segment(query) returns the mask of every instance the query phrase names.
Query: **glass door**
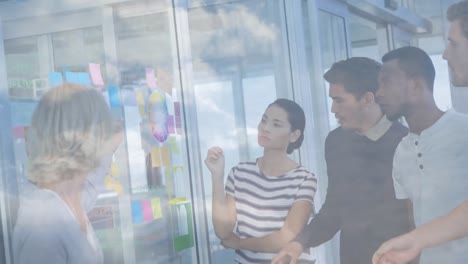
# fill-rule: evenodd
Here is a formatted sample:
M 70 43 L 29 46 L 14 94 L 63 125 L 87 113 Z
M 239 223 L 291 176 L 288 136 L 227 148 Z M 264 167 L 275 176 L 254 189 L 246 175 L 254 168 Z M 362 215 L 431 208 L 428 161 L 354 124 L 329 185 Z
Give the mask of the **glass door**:
M 178 75 L 179 64 L 177 51 L 173 5 L 166 0 L 156 1 L 135 1 L 118 5 L 93 7 L 94 14 L 102 14 L 102 25 L 83 28 L 80 21 L 91 19 L 80 10 L 70 11 L 77 20 L 67 21 L 69 29 L 65 31 L 53 31 L 38 35 L 5 40 L 6 72 L 12 123 L 9 129 L 13 136 L 14 155 L 17 180 L 20 192 L 28 182 L 26 172 L 28 155 L 26 150 L 27 132 L 32 113 L 38 101 L 46 91 L 64 82 L 80 83 L 101 92 L 116 119 L 121 121 L 125 129 L 125 140 L 113 156 L 109 173 L 99 181 L 100 194 L 93 210 L 88 215 L 103 250 L 105 263 L 197 263 L 196 230 L 193 219 L 191 180 L 188 164 L 182 87 Z M 64 16 L 46 15 L 28 19 L 41 25 L 60 23 Z M 24 30 L 21 35 L 28 35 L 28 29 L 15 27 L 15 23 L 10 23 L 8 30 Z M 118 79 L 113 79 L 113 72 L 117 71 Z
M 282 0 L 256 0 L 252 1 L 209 1 L 205 3 L 196 0 L 188 6 L 188 20 L 190 39 L 190 51 L 192 59 L 194 107 L 197 121 L 193 129 L 196 130 L 200 161 L 204 160 L 208 149 L 214 146 L 224 148 L 226 176 L 229 170 L 240 161 L 254 160 L 263 154 L 257 143 L 257 127 L 265 108 L 278 97 L 289 97 L 291 87 L 285 64 L 284 40 L 285 34 L 281 27 L 283 13 L 281 12 Z M 208 226 L 208 242 L 212 263 L 234 263 L 234 251 L 223 248 L 215 234 L 212 223 L 211 207 L 212 197 L 211 176 L 204 164 L 200 164 Z

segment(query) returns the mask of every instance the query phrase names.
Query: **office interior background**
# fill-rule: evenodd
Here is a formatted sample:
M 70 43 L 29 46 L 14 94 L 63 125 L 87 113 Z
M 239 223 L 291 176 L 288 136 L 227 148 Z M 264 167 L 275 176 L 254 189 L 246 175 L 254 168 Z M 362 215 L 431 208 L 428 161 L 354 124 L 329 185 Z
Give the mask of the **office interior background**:
M 263 154 L 257 143 L 257 125 L 266 106 L 278 97 L 293 99 L 305 109 L 307 120 L 305 139 L 302 148 L 292 156 L 318 176 L 319 187 L 315 200 L 315 211 L 319 210 L 326 194 L 327 180 L 323 151 L 325 136 L 338 125 L 330 111 L 327 85 L 321 76 L 334 62 L 354 56 L 365 56 L 380 61 L 381 56 L 392 49 L 408 45 L 420 47 L 430 54 L 437 71 L 434 95 L 438 106 L 445 111 L 451 107 L 468 114 L 468 91 L 450 86 L 447 64 L 442 58 L 448 25 L 445 16 L 446 8 L 456 0 L 103 0 L 0 0 L 0 196 L 0 263 L 12 263 L 11 240 L 22 186 L 27 180 L 27 131 L 33 110 L 41 96 L 50 88 L 65 81 L 81 83 L 100 90 L 108 102 L 114 116 L 125 125 L 125 139 L 113 157 L 112 169 L 105 179 L 105 191 L 100 195 L 96 207 L 89 216 L 103 248 L 105 263 L 234 263 L 234 252 L 222 247 L 214 232 L 211 220 L 211 177 L 203 161 L 209 147 L 217 145 L 224 149 L 227 171 L 238 162 L 255 159 Z M 147 123 L 150 102 L 156 104 L 165 112 L 168 131 L 163 140 L 149 139 Z M 313 250 L 318 264 L 339 264 L 338 243 L 335 239 Z M 162 97 L 151 97 L 150 90 L 158 90 Z

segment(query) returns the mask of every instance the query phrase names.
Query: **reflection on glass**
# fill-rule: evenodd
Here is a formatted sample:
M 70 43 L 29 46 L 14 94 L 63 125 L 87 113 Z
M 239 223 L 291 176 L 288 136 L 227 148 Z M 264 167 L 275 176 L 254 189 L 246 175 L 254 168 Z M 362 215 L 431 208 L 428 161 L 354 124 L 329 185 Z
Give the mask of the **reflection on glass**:
M 105 64 L 102 32 L 101 28 L 85 28 L 87 29 L 82 29 L 56 33 L 52 33 L 52 40 L 54 55 L 55 71 L 60 72 L 64 71 L 83 72 L 87 71 L 88 65 L 90 63 Z
M 319 27 L 320 33 L 321 38 L 320 38 L 322 58 L 322 65 L 325 72 L 331 67 L 333 63 L 347 58 L 346 39 L 344 18 L 332 14 L 321 10 L 319 12 L 319 23 L 321 26 Z
M 345 26 L 343 18 L 321 10 L 319 12 L 320 36 L 324 36 L 320 38 L 321 54 L 323 73 L 327 72 L 334 63 L 347 58 L 347 54 Z M 330 129 L 334 129 L 339 125 L 333 113 L 328 113 Z M 332 100 L 329 96 L 329 83 L 324 80 L 324 85 L 327 97 L 327 102 L 328 108 L 330 111 L 332 104 Z
M 132 229 L 135 258 L 135 263 L 192 263 L 196 261 L 196 251 L 194 247 L 195 228 L 192 219 L 193 209 L 192 205 L 184 135 L 182 123 L 182 104 L 180 96 L 181 88 L 178 79 L 174 77 L 174 65 L 178 64 L 170 28 L 169 19 L 172 15 L 167 7 L 161 2 L 150 4 L 137 4 L 128 9 L 124 6 L 117 10 L 118 15 L 115 20 L 116 30 L 115 37 L 121 84 L 121 93 L 125 118 L 128 158 L 130 192 L 132 193 L 131 204 Z M 153 216 L 144 212 L 153 212 Z
M 280 28 L 280 1 L 242 1 L 234 3 L 213 5 L 200 8 L 191 8 L 188 13 L 191 44 L 191 53 L 193 58 L 194 90 L 196 101 L 200 152 L 203 157 L 209 148 L 216 145 L 223 148 L 226 159 L 226 178 L 228 170 L 240 161 L 252 160 L 260 156 L 261 152 L 257 142 L 257 127 L 266 106 L 277 97 L 287 95 L 284 85 L 285 70 L 282 66 L 282 36 Z M 206 167 L 202 165 L 204 174 L 206 204 L 208 214 L 210 247 L 213 263 L 234 263 L 234 252 L 223 248 L 215 235 L 211 221 L 211 177 Z
M 39 79 L 41 78 L 40 70 L 38 38 L 36 37 L 27 37 L 25 38 L 15 39 L 9 40 L 5 40 L 5 53 L 8 81 L 9 97 L 14 98 L 23 99 L 27 98 L 31 99 L 39 96 L 38 92 L 40 85 Z
M 27 182 L 25 172 L 28 156 L 25 146 L 31 115 L 41 95 L 56 84 L 66 81 L 84 84 L 100 91 L 106 100 L 114 117 L 122 121 L 125 128 L 125 142 L 112 158 L 111 164 L 98 187 L 100 194 L 95 207 L 88 215 L 103 249 L 105 263 L 196 263 L 195 231 L 189 173 L 183 126 L 183 105 L 180 97 L 181 87 L 174 73 L 177 63 L 174 36 L 170 34 L 170 20 L 173 10 L 159 5 L 157 11 L 153 8 L 155 2 L 140 1 L 129 6 L 125 5 L 112 7 L 113 20 L 103 19 L 103 25 L 91 28 L 76 28 L 68 31 L 52 32 L 42 35 L 4 41 L 5 47 L 9 91 L 11 99 L 13 141 L 19 188 Z M 120 85 L 111 82 L 108 78 L 109 63 L 117 63 L 121 81 Z M 56 17 L 52 15 L 47 19 L 58 23 L 62 23 L 63 16 Z
M 434 82 L 434 97 L 436 104 L 441 110 L 445 111 L 452 108 L 452 104 L 449 73 L 447 62 L 443 59 L 441 54 L 436 55 L 430 55 L 432 61 L 435 67 L 436 75 Z
M 371 58 L 377 61 L 380 61 L 379 49 L 379 45 L 377 35 L 377 24 L 373 22 L 351 13 L 350 16 L 349 28 L 351 41 L 352 55 L 354 57 L 366 57 Z

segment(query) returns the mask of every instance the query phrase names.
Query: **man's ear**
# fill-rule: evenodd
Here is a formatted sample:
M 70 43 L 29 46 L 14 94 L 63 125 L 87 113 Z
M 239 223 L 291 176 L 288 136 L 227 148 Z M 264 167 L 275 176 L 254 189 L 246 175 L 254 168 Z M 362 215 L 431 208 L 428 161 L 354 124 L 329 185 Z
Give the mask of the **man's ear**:
M 420 78 L 416 78 L 412 79 L 409 79 L 407 84 L 408 90 L 408 96 L 412 97 L 412 98 L 416 97 L 419 98 L 425 91 L 427 85 L 424 80 L 423 80 Z
M 362 97 L 360 101 L 365 105 L 363 106 L 369 106 L 375 103 L 375 94 L 371 92 L 366 92 Z

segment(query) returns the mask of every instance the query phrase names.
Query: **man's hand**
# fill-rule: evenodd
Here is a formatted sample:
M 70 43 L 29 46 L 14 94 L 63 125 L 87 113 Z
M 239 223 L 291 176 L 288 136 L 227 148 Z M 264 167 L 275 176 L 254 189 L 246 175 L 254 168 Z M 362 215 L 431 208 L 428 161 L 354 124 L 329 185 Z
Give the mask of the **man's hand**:
M 288 263 L 292 264 L 296 264 L 299 257 L 302 253 L 303 252 L 303 248 L 301 244 L 298 242 L 294 241 L 289 243 L 273 258 L 272 263 L 273 264 L 288 264 Z
M 421 253 L 422 249 L 419 245 L 416 240 L 412 238 L 411 233 L 410 233 L 392 239 L 384 243 L 380 247 L 375 253 L 372 260 L 374 264 L 405 264 L 417 258 L 420 253 Z

